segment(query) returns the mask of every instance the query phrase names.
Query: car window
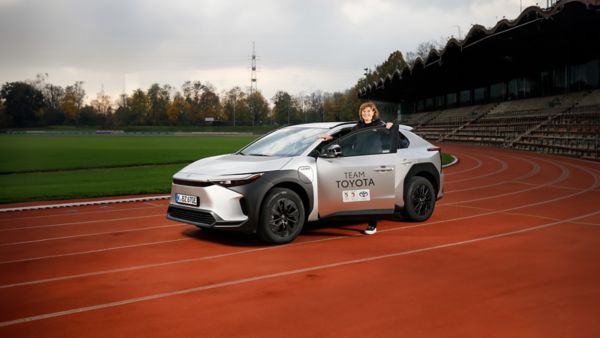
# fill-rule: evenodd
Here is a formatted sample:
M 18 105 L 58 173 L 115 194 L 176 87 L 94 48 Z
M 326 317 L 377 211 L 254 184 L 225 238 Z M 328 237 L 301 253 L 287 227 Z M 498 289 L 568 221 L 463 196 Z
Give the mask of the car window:
M 359 156 L 379 154 L 390 153 L 392 145 L 392 132 L 385 128 L 367 128 L 355 132 L 339 139 L 338 144 L 340 145 L 342 152 L 342 156 L 348 157 L 349 156 Z
M 399 132 L 399 137 L 398 148 L 400 149 L 404 149 L 409 147 L 410 143 L 409 139 L 400 131 Z
M 320 135 L 326 134 L 327 129 L 310 127 L 289 127 L 280 129 L 265 136 L 239 151 L 239 154 L 255 156 L 297 156 L 304 152 L 307 148 L 318 140 Z

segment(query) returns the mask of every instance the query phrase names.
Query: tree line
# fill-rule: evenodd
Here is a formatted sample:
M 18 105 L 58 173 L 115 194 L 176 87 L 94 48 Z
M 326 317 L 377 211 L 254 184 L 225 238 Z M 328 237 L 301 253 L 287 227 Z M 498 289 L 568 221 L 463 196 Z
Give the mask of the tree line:
M 86 94 L 81 81 L 65 87 L 58 86 L 47 82 L 48 74 L 38 74 L 34 80 L 7 82 L 0 88 L 0 127 L 7 128 L 39 127 L 55 125 L 95 126 L 108 127 L 148 125 L 198 126 L 207 125 L 237 126 L 282 125 L 311 122 L 356 120 L 358 108 L 362 102 L 357 95 L 358 89 L 397 69 L 403 69 L 407 64 L 401 52 L 395 50 L 382 64 L 375 66 L 374 70 L 365 72 L 365 77 L 358 79 L 353 87 L 343 91 L 330 93 L 317 91 L 308 94 L 292 95 L 280 89 L 271 99 L 272 106 L 260 91 L 251 91 L 236 87 L 218 93 L 210 83 L 198 81 L 188 81 L 182 84 L 180 88 L 155 83 L 146 89 L 136 89 L 130 94 L 123 94 L 114 99 L 102 92 L 98 93 L 94 99 L 88 102 L 84 101 Z M 394 107 L 388 110 L 388 119 L 394 118 Z

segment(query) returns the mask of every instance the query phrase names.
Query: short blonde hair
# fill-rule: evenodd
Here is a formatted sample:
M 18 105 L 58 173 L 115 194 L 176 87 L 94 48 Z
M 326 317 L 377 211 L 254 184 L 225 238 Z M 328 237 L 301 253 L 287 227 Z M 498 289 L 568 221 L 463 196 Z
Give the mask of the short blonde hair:
M 358 111 L 359 120 L 362 120 L 362 114 L 361 114 L 363 110 L 370 107 L 374 112 L 373 119 L 374 120 L 378 119 L 380 114 L 379 111 L 376 106 L 372 101 L 368 101 L 363 103 L 362 103 Z

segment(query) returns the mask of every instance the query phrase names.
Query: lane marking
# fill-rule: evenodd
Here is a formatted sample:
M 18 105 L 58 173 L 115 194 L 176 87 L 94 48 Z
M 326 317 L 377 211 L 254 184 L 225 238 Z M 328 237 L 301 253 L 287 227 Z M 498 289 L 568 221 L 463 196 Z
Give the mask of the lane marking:
M 127 245 L 98 249 L 60 254 L 26 258 L 9 261 L 4 261 L 0 262 L 0 264 L 8 264 L 26 262 L 55 258 L 59 258 L 78 255 L 111 251 L 116 250 L 131 248 L 163 244 L 188 240 L 192 240 L 189 238 L 177 238 L 177 239 L 161 241 L 140 243 L 136 244 Z
M 6 243 L 1 243 L 0 247 L 17 245 L 35 243 L 57 240 L 76 238 L 101 235 L 118 234 L 130 232 L 134 232 L 148 230 L 164 228 L 173 227 L 190 226 L 187 224 L 178 223 L 176 224 L 172 224 L 164 225 L 149 227 L 138 228 L 123 230 L 118 230 L 107 232 L 100 232 L 96 233 L 75 235 L 58 237 L 40 239 L 27 241 Z
M 566 168 L 566 166 L 558 165 L 561 169 L 562 175 L 552 181 L 546 183 L 541 185 L 535 186 L 525 189 L 513 191 L 506 193 L 494 195 L 489 196 L 470 200 L 463 200 L 449 203 L 445 203 L 445 205 L 451 205 L 470 202 L 478 202 L 483 200 L 487 200 L 497 198 L 520 194 L 521 193 L 540 189 L 546 187 L 551 186 L 556 183 L 564 181 L 571 177 L 571 171 Z M 588 189 L 580 191 L 581 192 L 588 191 Z M 595 174 L 590 176 L 595 177 Z
M 0 289 L 28 285 L 78 278 L 118 272 L 123 272 L 168 265 L 185 263 L 203 260 L 220 258 L 235 254 L 251 253 L 257 251 L 263 251 L 267 249 L 287 248 L 293 246 L 319 242 L 325 240 L 336 240 L 357 237 L 362 235 L 350 235 L 348 236 L 336 237 L 298 243 L 294 243 L 282 246 L 269 247 L 257 249 L 243 250 L 237 252 L 218 255 L 204 256 L 175 261 L 149 264 L 128 267 L 124 268 L 86 273 L 86 274 L 69 275 L 58 277 L 11 284 L 4 285 L 0 285 Z M 500 210 L 493 210 L 483 213 L 444 220 L 407 226 L 401 226 L 379 231 L 384 233 L 394 231 L 410 229 L 444 223 L 469 219 L 478 217 L 504 213 L 510 211 L 553 202 L 564 199 L 587 192 L 583 191 L 545 201 L 538 202 Z M 600 179 L 594 175 L 595 183 L 588 189 L 593 189 L 600 184 Z M 561 220 L 556 221 L 561 223 Z M 600 213 L 599 211 L 594 213 Z
M 121 272 L 125 272 L 172 265 L 208 260 L 217 259 L 232 256 L 252 253 L 270 250 L 275 250 L 281 248 L 286 248 L 334 240 L 341 238 L 338 236 L 336 237 L 330 237 L 302 242 L 288 244 L 283 246 L 269 246 L 258 248 L 242 250 L 206 256 L 195 257 L 173 261 L 158 263 L 153 263 L 122 268 L 99 271 L 73 275 L 69 275 L 25 282 L 16 283 L 10 284 L 0 285 L 0 289 L 32 285 L 65 280 L 101 275 Z M 343 238 L 359 237 L 363 235 L 347 235 Z
M 53 204 L 42 205 L 28 206 L 8 208 L 0 208 L 0 213 L 7 212 L 13 212 L 26 211 L 59 208 L 74 207 L 96 205 L 101 205 L 121 203 L 150 201 L 157 200 L 166 199 L 170 198 L 170 195 L 158 195 L 154 196 L 135 198 L 118 199 L 110 200 L 105 200 L 82 202 L 65 203 Z
M 5 222 L 9 221 L 30 219 L 45 218 L 53 217 L 72 216 L 76 216 L 94 214 L 99 214 L 113 212 L 121 212 L 125 211 L 138 210 L 153 209 L 157 207 L 166 207 L 166 204 L 161 206 L 154 206 L 138 207 L 130 208 L 132 207 L 115 208 L 112 206 L 100 206 L 96 209 L 91 211 L 67 210 L 63 213 L 57 213 L 44 215 L 30 216 L 22 216 L 14 217 L 0 218 L 0 222 Z
M 466 157 L 471 159 L 475 161 L 476 163 L 476 165 L 467 169 L 459 171 L 457 171 L 446 174 L 446 176 L 451 176 L 468 172 L 475 170 L 481 167 L 483 163 L 482 161 L 477 158 L 474 157 L 469 155 L 461 155 L 462 157 Z
M 595 180 L 594 184 L 587 189 L 582 191 L 578 191 L 572 194 L 554 198 L 550 200 L 537 202 L 501 210 L 491 210 L 483 213 L 427 223 L 423 223 L 411 226 L 402 226 L 391 229 L 381 230 L 383 232 L 409 229 L 460 220 L 468 219 L 502 213 L 506 213 L 510 211 L 553 202 L 560 200 L 565 199 L 594 190 L 600 183 L 599 176 L 590 172 L 587 168 L 582 168 L 576 165 L 571 165 L 589 173 Z M 0 288 L 12 287 L 61 280 L 81 277 L 81 275 L 69 275 L 67 276 L 57 277 L 49 279 L 19 283 L 1 286 Z M 95 272 L 89 273 L 95 275 L 100 274 L 125 271 L 131 271 L 126 269 L 137 270 L 142 268 L 153 267 L 153 264 L 147 264 L 140 267 L 136 266 L 119 269 L 119 271 L 107 270 L 109 272 Z M 179 261 L 171 261 L 173 262 L 155 263 L 161 265 L 159 266 L 170 264 L 179 264 Z M 561 177 L 570 172 L 565 166 L 560 166 L 563 170 L 563 174 Z M 198 257 L 185 260 L 204 260 L 206 256 L 202 257 Z M 336 239 L 340 239 L 353 237 L 355 236 L 344 236 Z M 315 241 L 306 241 L 298 244 L 311 243 Z M 245 253 L 245 251 L 241 251 L 238 253 Z M 280 247 L 289 247 L 289 245 Z M 295 243 L 290 245 L 297 245 Z
M 23 227 L 3 229 L 0 229 L 0 232 L 14 231 L 21 230 L 35 229 L 55 227 L 72 225 L 87 224 L 99 223 L 113 221 L 131 220 L 135 219 L 150 218 L 160 216 L 165 216 L 166 218 L 166 213 L 161 213 L 159 214 L 155 214 L 140 216 L 125 217 L 119 218 L 106 219 L 87 221 L 83 221 L 62 223 L 42 225 Z
M 446 190 L 445 193 L 452 193 L 468 191 L 477 190 L 496 186 L 501 185 L 508 183 L 523 183 L 518 181 L 520 181 L 534 176 L 540 172 L 540 168 L 539 164 L 527 159 L 518 158 L 514 158 L 514 159 L 527 161 L 532 165 L 532 169 L 524 175 L 513 178 L 503 181 L 499 181 L 495 183 L 486 185 L 474 186 L 470 188 L 461 189 L 455 190 Z M 450 184 L 455 182 L 447 182 Z
M 344 261 L 279 272 L 234 280 L 178 290 L 154 294 L 117 301 L 66 310 L 21 318 L 0 322 L 0 327 L 4 327 L 52 318 L 116 307 L 136 303 L 215 289 L 290 276 L 310 272 L 365 263 L 437 250 L 461 246 L 506 237 L 517 235 L 542 229 L 576 220 L 581 218 L 593 216 L 600 213 L 600 210 L 595 212 L 561 221 L 548 223 L 523 229 L 460 241 L 382 255 Z
M 477 179 L 484 178 L 498 174 L 507 170 L 508 166 L 506 162 L 490 156 L 485 156 L 484 154 L 483 156 L 488 158 L 499 163 L 500 163 L 500 168 L 488 173 L 481 175 L 477 176 L 473 176 L 462 179 L 453 180 L 448 183 L 460 183 L 466 181 L 471 181 Z

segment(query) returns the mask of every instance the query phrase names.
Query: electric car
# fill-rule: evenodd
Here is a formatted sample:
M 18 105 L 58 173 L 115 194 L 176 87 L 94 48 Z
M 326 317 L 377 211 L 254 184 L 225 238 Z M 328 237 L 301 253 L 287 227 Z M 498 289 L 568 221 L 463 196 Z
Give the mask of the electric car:
M 411 127 L 395 124 L 389 130 L 385 126 L 354 129 L 355 122 L 301 124 L 284 127 L 261 137 L 235 153 L 203 158 L 185 167 L 173 176 L 170 200 L 167 215 L 169 219 L 191 224 L 201 228 L 242 231 L 257 234 L 265 243 L 280 244 L 291 242 L 298 236 L 306 222 L 328 218 L 369 216 L 378 217 L 401 214 L 410 221 L 425 221 L 432 215 L 436 201 L 442 197 L 444 177 L 442 170 L 440 148 L 428 142 L 411 131 Z M 323 135 L 332 135 L 334 140 L 324 141 Z

